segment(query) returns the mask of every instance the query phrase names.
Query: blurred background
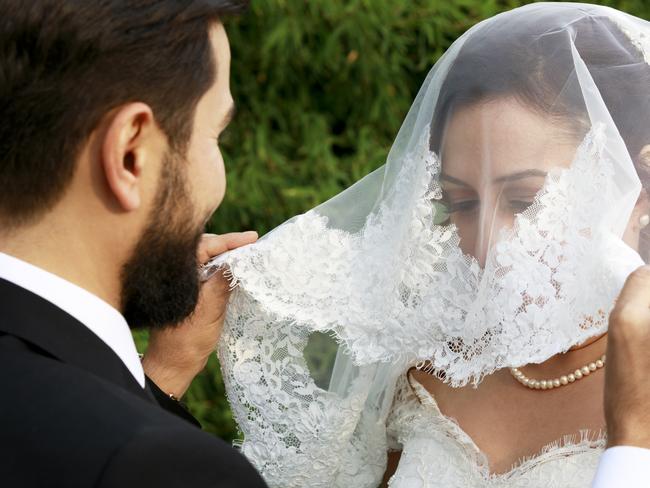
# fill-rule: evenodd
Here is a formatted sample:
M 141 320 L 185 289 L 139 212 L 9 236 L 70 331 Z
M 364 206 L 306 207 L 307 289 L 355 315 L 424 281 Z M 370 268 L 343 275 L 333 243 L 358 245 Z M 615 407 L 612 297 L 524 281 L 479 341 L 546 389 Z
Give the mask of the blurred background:
M 220 141 L 227 169 L 228 187 L 225 199 L 211 221 L 210 231 L 217 233 L 253 229 L 263 234 L 294 215 L 302 213 L 333 196 L 382 164 L 404 117 L 428 71 L 450 44 L 473 24 L 493 15 L 532 2 L 484 0 L 252 0 L 250 10 L 242 17 L 226 21 L 232 52 L 232 92 L 237 104 L 237 116 Z M 213 356 L 204 372 L 196 379 L 183 400 L 207 430 L 229 441 L 240 437 L 228 407 L 217 359 Z M 648 20 L 650 16 L 650 3 L 646 0 L 614 0 L 591 2 L 613 7 Z M 136 338 L 140 351 L 146 350 L 146 333 L 137 333 Z

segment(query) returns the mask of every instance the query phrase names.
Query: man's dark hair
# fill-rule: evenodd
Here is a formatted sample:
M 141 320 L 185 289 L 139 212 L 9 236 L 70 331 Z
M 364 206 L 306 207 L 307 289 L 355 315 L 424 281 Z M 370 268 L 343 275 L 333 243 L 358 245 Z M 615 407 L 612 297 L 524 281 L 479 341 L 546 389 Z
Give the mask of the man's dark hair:
M 63 194 L 73 175 L 79 150 L 105 114 L 113 108 L 129 102 L 142 101 L 152 108 L 156 121 L 166 135 L 173 150 L 184 151 L 191 135 L 193 118 L 198 101 L 215 80 L 216 68 L 209 37 L 209 25 L 225 16 L 237 13 L 246 7 L 246 1 L 223 0 L 0 0 L 0 223 L 3 227 L 17 225 L 37 218 L 54 205 Z

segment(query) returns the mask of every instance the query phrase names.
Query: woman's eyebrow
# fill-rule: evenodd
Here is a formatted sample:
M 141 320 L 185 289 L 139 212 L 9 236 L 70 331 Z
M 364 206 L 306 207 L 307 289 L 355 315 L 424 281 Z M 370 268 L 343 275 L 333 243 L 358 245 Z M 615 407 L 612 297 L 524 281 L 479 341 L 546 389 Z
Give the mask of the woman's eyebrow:
M 469 184 L 461 180 L 441 172 L 440 177 L 439 177 L 441 181 L 445 181 L 459 186 L 466 187 L 471 187 Z
M 531 177 L 547 177 L 547 172 L 541 170 L 533 169 L 529 169 L 527 170 L 521 171 L 505 175 L 494 179 L 493 182 L 498 183 L 509 182 Z
M 492 183 L 500 183 L 520 180 L 531 177 L 547 177 L 547 172 L 535 169 L 525 170 L 516 172 L 495 178 Z M 459 179 L 441 172 L 440 179 L 441 181 L 445 181 L 463 187 L 472 187 L 469 184 Z

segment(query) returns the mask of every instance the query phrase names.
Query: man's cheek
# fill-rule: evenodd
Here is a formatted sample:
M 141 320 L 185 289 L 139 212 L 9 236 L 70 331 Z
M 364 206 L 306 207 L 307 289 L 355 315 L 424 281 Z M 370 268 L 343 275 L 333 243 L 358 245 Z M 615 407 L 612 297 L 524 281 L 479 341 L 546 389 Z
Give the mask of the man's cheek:
M 225 194 L 226 184 L 226 178 L 223 160 L 217 148 L 213 146 L 204 150 L 200 159 L 195 159 L 190 163 L 193 167 L 192 176 L 192 195 L 194 202 L 203 208 L 215 209 L 223 200 Z
M 223 159 L 220 153 L 218 151 L 213 160 L 212 174 L 206 181 L 206 185 L 210 186 L 210 191 L 213 202 L 213 207 L 220 205 L 224 198 L 227 184 L 226 174 Z

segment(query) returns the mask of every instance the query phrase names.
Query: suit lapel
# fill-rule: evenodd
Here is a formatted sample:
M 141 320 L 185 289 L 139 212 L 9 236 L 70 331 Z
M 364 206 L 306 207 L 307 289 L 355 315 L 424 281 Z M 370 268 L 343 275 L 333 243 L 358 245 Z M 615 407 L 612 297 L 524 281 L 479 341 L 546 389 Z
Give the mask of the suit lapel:
M 106 344 L 83 324 L 53 304 L 33 293 L 0 278 L 0 331 L 17 337 L 35 346 L 63 362 L 73 365 L 113 383 L 149 401 L 155 402 L 151 393 L 141 387 L 121 360 Z

